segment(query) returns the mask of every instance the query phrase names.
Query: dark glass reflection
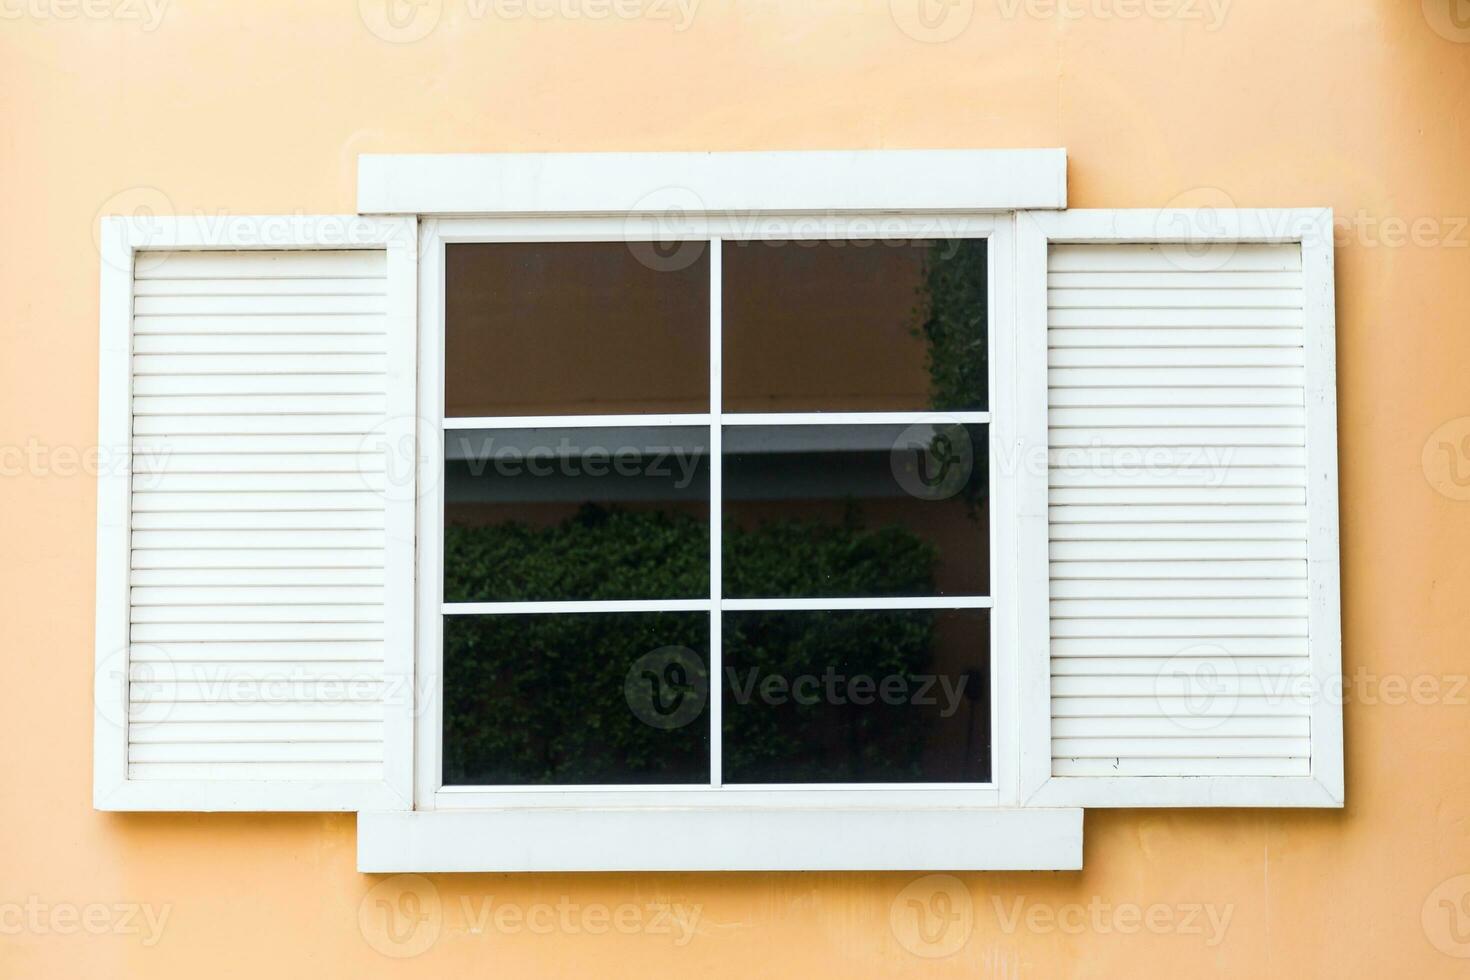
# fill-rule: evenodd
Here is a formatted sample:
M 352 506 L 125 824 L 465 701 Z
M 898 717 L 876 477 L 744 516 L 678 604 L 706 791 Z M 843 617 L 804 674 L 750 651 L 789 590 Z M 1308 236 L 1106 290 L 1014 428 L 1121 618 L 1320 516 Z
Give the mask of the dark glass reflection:
M 985 782 L 990 780 L 989 621 L 985 610 L 725 612 L 723 616 L 723 774 L 727 783 Z
M 555 615 L 446 616 L 444 620 L 444 666 L 443 777 L 445 785 L 553 785 L 693 783 L 708 782 L 708 615 L 704 613 L 579 613 Z
M 925 424 L 910 425 L 835 425 L 727 426 L 723 431 L 724 595 L 739 598 L 779 597 L 985 595 L 989 594 L 987 427 Z
M 912 241 L 725 241 L 722 250 L 724 410 L 734 412 L 984 410 L 987 403 L 987 338 L 988 298 L 985 239 L 940 239 Z
M 709 408 L 709 257 L 706 243 L 556 243 L 454 243 L 446 246 L 445 345 L 445 413 L 446 417 L 707 412 Z
M 448 601 L 533 601 L 709 597 L 709 481 L 708 430 L 700 427 L 628 426 L 621 427 L 459 430 L 445 433 L 444 597 Z

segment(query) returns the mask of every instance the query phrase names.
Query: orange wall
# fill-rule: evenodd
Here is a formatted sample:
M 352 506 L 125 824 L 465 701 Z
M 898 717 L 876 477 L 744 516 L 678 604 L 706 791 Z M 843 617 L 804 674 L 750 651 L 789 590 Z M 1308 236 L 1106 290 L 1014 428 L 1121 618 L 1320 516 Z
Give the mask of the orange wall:
M 1113 9 L 1180 10 L 1187 0 L 1069 0 L 1078 17 L 1036 16 L 1055 6 L 1041 0 L 953 0 L 932 29 L 913 17 L 915 0 L 701 0 L 690 22 L 654 17 L 516 16 L 512 1 L 424 0 L 434 30 L 421 40 L 389 44 L 370 31 L 351 2 L 173 0 L 153 26 L 139 0 L 87 0 L 91 19 L 69 0 L 2 0 L 0 15 L 0 787 L 0 977 L 611 976 L 1465 976 L 1470 901 L 1450 929 L 1470 871 L 1470 693 L 1452 679 L 1470 672 L 1470 495 L 1426 442 L 1443 424 L 1456 446 L 1470 428 L 1470 124 L 1470 28 L 1456 29 L 1443 0 L 1225 0 L 1223 23 L 1171 17 L 1101 17 Z M 1074 206 L 1333 205 L 1343 222 L 1338 265 L 1344 649 L 1346 673 L 1366 677 L 1346 706 L 1349 807 L 1341 812 L 1088 812 L 1085 871 L 1072 874 L 972 874 L 938 883 L 902 874 L 441 876 L 420 888 L 438 895 L 437 939 L 418 957 L 386 959 L 376 899 L 412 884 L 357 875 L 351 815 L 103 815 L 90 809 L 94 480 L 71 455 L 95 443 L 97 336 L 96 214 L 145 206 L 189 213 L 352 212 L 359 152 L 1067 146 Z M 580 911 L 631 902 L 699 905 L 698 927 L 687 942 L 652 931 L 495 928 L 494 907 L 561 903 Z M 1115 910 L 1122 904 L 1229 908 L 1226 932 L 1151 932 Z M 907 899 L 929 902 L 938 884 L 974 913 L 930 945 L 914 932 Z M 67 917 L 92 903 L 137 903 L 169 916 L 155 944 L 110 909 L 92 912 L 95 937 Z M 540 11 L 664 11 L 654 0 L 543 0 Z M 1407 705 L 1371 681 L 1388 676 L 1433 678 L 1442 696 Z M 486 932 L 467 931 L 484 899 L 494 897 Z M 1017 900 L 1033 917 L 1006 929 Z M 1086 926 L 1090 902 L 1107 929 Z

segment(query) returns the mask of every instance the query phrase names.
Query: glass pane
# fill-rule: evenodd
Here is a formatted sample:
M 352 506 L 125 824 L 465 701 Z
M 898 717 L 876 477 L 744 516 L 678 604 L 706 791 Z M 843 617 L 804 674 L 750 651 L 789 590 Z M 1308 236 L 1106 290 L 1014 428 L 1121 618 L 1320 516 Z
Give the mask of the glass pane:
M 444 622 L 444 683 L 443 776 L 445 785 L 553 785 L 693 783 L 708 782 L 708 613 L 581 613 L 557 615 L 446 616 Z
M 707 427 L 618 426 L 618 427 L 457 430 L 445 433 L 444 597 L 446 601 L 532 601 L 709 597 L 709 467 Z
M 985 610 L 724 612 L 723 617 L 723 773 L 727 783 L 985 782 L 990 780 L 989 617 Z
M 730 412 L 984 410 L 987 403 L 987 275 L 985 239 L 944 239 L 912 241 L 726 241 L 723 246 L 724 410 Z
M 558 243 L 447 244 L 446 248 L 445 347 L 445 413 L 447 417 L 707 412 L 709 408 L 709 260 L 705 242 L 670 243 L 672 261 L 650 243 Z
M 778 597 L 989 595 L 987 427 L 925 424 L 912 425 L 832 425 L 726 426 L 723 430 L 724 595 L 738 598 Z

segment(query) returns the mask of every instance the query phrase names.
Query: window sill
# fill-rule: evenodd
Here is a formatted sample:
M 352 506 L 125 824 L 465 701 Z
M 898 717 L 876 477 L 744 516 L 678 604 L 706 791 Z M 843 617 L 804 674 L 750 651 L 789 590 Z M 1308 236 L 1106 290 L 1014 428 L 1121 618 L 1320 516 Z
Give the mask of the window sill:
M 594 807 L 558 809 L 520 807 L 476 810 L 361 812 L 358 819 L 358 868 L 359 872 L 836 871 L 1078 870 L 1082 862 L 1082 809 L 985 809 L 942 807 L 868 808 Z

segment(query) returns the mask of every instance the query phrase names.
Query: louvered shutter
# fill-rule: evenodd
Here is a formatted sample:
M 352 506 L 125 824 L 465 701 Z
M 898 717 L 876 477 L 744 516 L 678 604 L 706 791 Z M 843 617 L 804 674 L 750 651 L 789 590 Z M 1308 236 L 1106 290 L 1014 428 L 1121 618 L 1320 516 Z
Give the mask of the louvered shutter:
M 416 223 L 410 219 L 290 218 L 102 220 L 100 426 L 104 468 L 99 482 L 94 805 L 106 809 L 233 810 L 330 810 L 407 807 L 411 797 Z
M 1331 221 L 1325 212 L 1081 212 L 1046 215 L 1031 221 L 1031 263 L 1033 323 L 1045 329 L 1045 423 L 1035 427 L 1047 446 L 1045 560 L 1032 569 L 1049 602 L 1033 637 L 1045 641 L 1047 746 L 1037 753 L 1046 769 L 1038 799 L 1098 805 L 1339 805 L 1342 797 Z

